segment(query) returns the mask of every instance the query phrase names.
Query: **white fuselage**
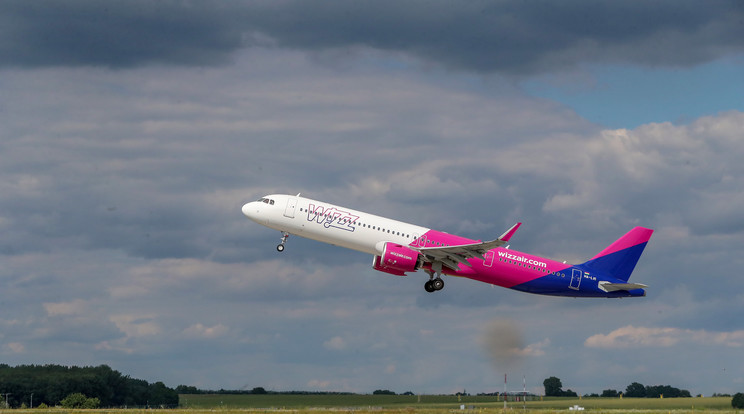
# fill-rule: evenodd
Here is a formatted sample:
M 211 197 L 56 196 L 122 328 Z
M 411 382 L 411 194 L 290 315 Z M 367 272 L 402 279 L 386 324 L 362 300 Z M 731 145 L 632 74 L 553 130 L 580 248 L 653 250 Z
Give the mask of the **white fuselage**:
M 277 194 L 263 197 L 261 200 L 247 203 L 242 208 L 243 214 L 258 223 L 276 230 L 335 245 L 379 256 L 381 242 L 391 242 L 403 245 L 408 245 L 431 229 L 327 203 L 298 196 Z

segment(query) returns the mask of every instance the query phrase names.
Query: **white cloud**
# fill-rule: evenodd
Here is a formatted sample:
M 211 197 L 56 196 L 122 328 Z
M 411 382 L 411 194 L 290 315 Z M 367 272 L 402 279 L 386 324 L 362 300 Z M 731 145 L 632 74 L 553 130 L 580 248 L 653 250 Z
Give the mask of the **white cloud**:
M 110 319 L 122 333 L 123 333 L 129 338 L 135 338 L 160 334 L 162 330 L 154 320 L 152 315 L 141 315 L 122 314 L 118 315 L 112 315 Z
M 307 387 L 312 390 L 318 389 L 325 390 L 330 388 L 332 383 L 331 381 L 325 380 L 311 379 L 313 380 L 308 381 L 307 383 Z
M 103 341 L 95 345 L 93 349 L 97 351 L 111 351 L 120 352 L 125 354 L 130 355 L 135 353 L 135 348 L 131 347 L 125 345 L 126 341 L 122 340 L 114 340 L 112 341 Z
M 584 346 L 595 348 L 639 348 L 658 347 L 667 348 L 686 343 L 696 343 L 702 345 L 734 347 L 744 347 L 744 330 L 725 332 L 714 332 L 703 330 L 697 330 L 674 328 L 660 328 L 638 327 L 630 325 L 617 329 L 607 334 L 596 334 L 586 339 Z
M 199 338 L 215 339 L 223 336 L 229 332 L 229 328 L 223 324 L 219 323 L 213 326 L 206 326 L 200 323 L 197 323 L 186 328 L 183 333 L 186 337 Z
M 519 351 L 519 354 L 526 357 L 545 356 L 546 354 L 545 349 L 549 347 L 551 343 L 550 338 L 546 338 L 541 341 L 536 343 L 529 344 L 524 348 Z
M 346 341 L 342 338 L 338 336 L 336 336 L 324 342 L 323 345 L 326 349 L 339 351 L 340 350 L 345 350 L 347 346 L 347 345 Z
M 48 316 L 60 316 L 81 315 L 85 313 L 87 306 L 87 301 L 80 299 L 76 299 L 68 302 L 46 303 L 43 304 Z
M 24 344 L 19 342 L 11 342 L 7 344 L 7 345 L 13 353 L 24 353 L 26 349 Z

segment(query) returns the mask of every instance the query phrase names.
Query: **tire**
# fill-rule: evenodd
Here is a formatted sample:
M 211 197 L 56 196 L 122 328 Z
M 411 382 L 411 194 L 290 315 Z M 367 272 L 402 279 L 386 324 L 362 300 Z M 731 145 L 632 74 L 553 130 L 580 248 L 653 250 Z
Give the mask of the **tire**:
M 283 252 L 285 248 L 286 247 L 282 244 L 278 244 L 276 248 L 278 252 Z
M 430 280 L 425 283 L 424 287 L 427 292 L 431 293 L 435 291 L 432 281 Z
M 433 280 L 432 279 L 431 283 L 434 290 L 438 291 L 444 288 L 444 282 L 441 278 L 437 278 Z

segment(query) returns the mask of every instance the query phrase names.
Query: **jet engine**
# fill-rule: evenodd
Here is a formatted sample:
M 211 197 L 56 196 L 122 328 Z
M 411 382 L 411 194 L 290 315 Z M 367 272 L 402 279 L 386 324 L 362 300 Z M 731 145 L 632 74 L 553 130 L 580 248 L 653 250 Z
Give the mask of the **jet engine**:
M 405 272 L 412 272 L 417 270 L 421 267 L 422 263 L 418 252 L 402 245 L 390 242 L 380 242 L 376 247 L 380 255 L 375 255 L 373 261 L 373 269 L 394 275 L 405 276 Z

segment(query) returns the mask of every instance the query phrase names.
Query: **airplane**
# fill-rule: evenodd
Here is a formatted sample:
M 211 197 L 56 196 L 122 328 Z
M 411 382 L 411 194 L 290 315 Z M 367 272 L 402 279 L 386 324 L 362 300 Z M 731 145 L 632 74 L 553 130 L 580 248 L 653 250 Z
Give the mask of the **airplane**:
M 281 242 L 275 248 L 283 253 L 289 235 L 295 235 L 355 250 L 373 255 L 372 269 L 401 277 L 421 269 L 430 277 L 423 286 L 427 292 L 436 292 L 444 288 L 443 275 L 467 278 L 532 294 L 572 297 L 602 297 L 613 298 L 646 296 L 645 285 L 628 280 L 654 230 L 642 227 L 635 227 L 586 262 L 579 264 L 569 264 L 513 250 L 506 245 L 522 223 L 516 223 L 496 239 L 488 241 L 475 240 L 303 197 L 286 194 L 272 194 L 242 205 L 242 213 L 257 223 L 281 232 Z

